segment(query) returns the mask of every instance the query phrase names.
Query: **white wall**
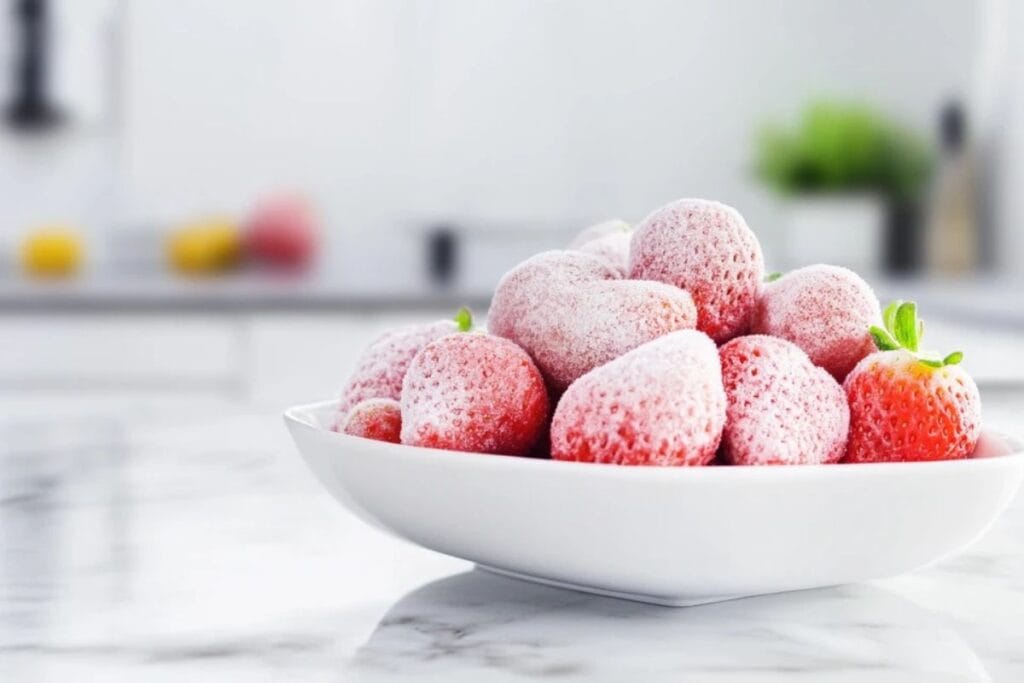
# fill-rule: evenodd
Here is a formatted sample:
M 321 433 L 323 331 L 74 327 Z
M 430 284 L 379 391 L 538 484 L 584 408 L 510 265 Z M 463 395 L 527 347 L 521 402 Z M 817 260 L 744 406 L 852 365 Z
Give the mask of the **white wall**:
M 135 214 L 167 216 L 212 205 L 243 206 L 256 191 L 280 183 L 310 186 L 324 203 L 333 225 L 359 233 L 448 215 L 508 221 L 570 222 L 612 214 L 635 219 L 657 204 L 680 195 L 711 195 L 739 205 L 757 227 L 770 231 L 772 204 L 750 181 L 748 167 L 752 132 L 765 117 L 788 115 L 817 93 L 868 99 L 918 125 L 931 128 L 936 107 L 949 94 L 968 94 L 974 66 L 978 12 L 970 0 L 840 3 L 814 0 L 715 2 L 561 0 L 557 2 L 254 0 L 139 0 L 130 4 L 129 92 L 130 205 Z
M 339 250 L 346 235 L 374 236 L 447 217 L 483 224 L 567 226 L 615 214 L 634 221 L 659 203 L 684 194 L 717 197 L 740 207 L 771 248 L 777 205 L 749 177 L 752 133 L 765 118 L 790 116 L 809 98 L 819 94 L 867 99 L 916 125 L 931 128 L 937 105 L 950 94 L 971 94 L 981 14 L 972 0 L 909 0 L 893 2 L 606 0 L 491 0 L 125 0 L 123 7 L 125 121 L 120 220 L 132 224 L 180 219 L 201 210 L 241 210 L 261 191 L 287 186 L 309 189 L 323 209 Z

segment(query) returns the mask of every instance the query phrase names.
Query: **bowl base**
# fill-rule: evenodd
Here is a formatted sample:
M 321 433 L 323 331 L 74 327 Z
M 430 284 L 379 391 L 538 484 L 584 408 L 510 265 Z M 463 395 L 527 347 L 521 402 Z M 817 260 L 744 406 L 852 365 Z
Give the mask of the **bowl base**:
M 709 597 L 681 597 L 661 596 L 610 590 L 592 586 L 556 580 L 494 567 L 477 563 L 476 567 L 481 570 L 509 578 L 596 595 L 667 607 L 689 607 L 750 597 L 755 594 L 747 594 Z

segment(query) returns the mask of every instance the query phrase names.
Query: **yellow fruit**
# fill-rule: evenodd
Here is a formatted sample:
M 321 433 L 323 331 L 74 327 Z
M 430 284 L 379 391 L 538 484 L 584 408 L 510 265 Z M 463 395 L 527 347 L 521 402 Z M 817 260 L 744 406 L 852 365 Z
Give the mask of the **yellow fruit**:
M 171 233 L 168 240 L 167 249 L 168 259 L 173 269 L 186 274 L 211 274 L 226 271 L 236 265 L 240 258 L 242 242 L 241 232 L 235 223 L 225 219 L 212 219 L 187 225 Z
M 84 246 L 81 238 L 75 231 L 59 226 L 53 226 L 39 229 L 27 235 L 22 244 L 21 257 L 24 270 L 33 275 L 48 277 L 58 277 L 70 275 L 79 269 L 83 260 Z

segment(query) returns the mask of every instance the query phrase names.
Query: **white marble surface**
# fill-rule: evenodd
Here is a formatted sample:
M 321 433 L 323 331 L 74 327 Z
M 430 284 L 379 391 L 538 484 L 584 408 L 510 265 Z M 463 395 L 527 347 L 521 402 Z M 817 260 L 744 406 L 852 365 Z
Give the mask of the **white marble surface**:
M 1024 497 L 1018 497 L 1008 514 L 968 553 L 924 570 L 890 580 L 678 609 L 654 607 L 547 588 L 473 571 L 469 564 L 400 543 L 362 525 L 326 497 L 295 455 L 275 411 L 220 410 L 215 417 L 197 415 L 196 409 L 132 415 L 107 409 L 51 421 L 28 417 L 0 419 L 0 681 L 142 681 L 306 680 L 385 681 L 408 678 L 441 681 L 805 680 L 820 681 L 1024 680 Z M 1024 396 L 1004 391 L 985 395 L 989 422 L 1020 434 L 1017 419 Z

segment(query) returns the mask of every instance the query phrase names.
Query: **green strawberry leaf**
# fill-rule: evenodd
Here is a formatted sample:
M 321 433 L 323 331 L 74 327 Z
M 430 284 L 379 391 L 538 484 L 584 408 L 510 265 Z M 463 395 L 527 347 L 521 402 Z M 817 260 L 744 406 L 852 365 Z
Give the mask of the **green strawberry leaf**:
M 919 342 L 916 309 L 916 304 L 913 302 L 903 302 L 896 311 L 893 333 L 900 345 L 910 351 L 917 352 Z
M 869 330 L 877 348 L 882 351 L 887 351 L 899 349 L 900 345 L 896 342 L 887 330 L 877 326 L 871 326 Z
M 764 278 L 764 283 L 770 283 L 775 281 L 782 277 L 784 273 L 777 271 L 766 274 Z
M 900 306 L 904 303 L 900 298 L 891 302 L 884 310 L 883 315 L 884 326 L 890 333 L 894 333 L 896 313 Z
M 936 355 L 920 352 L 919 347 L 924 335 L 925 327 L 923 320 L 917 318 L 917 307 L 915 302 L 896 299 L 885 307 L 882 315 L 884 327 L 870 326 L 869 331 L 878 349 L 884 351 L 903 349 L 910 352 L 920 363 L 928 367 L 937 368 L 960 363 L 963 358 L 963 353 L 958 351 L 952 352 L 943 358 Z
M 454 320 L 457 324 L 460 332 L 469 332 L 473 327 L 473 319 L 471 311 L 467 307 L 463 306 L 458 311 L 454 317 Z
M 943 360 L 943 365 L 954 365 L 959 364 L 962 360 L 964 354 L 960 351 L 956 351 L 947 355 Z

